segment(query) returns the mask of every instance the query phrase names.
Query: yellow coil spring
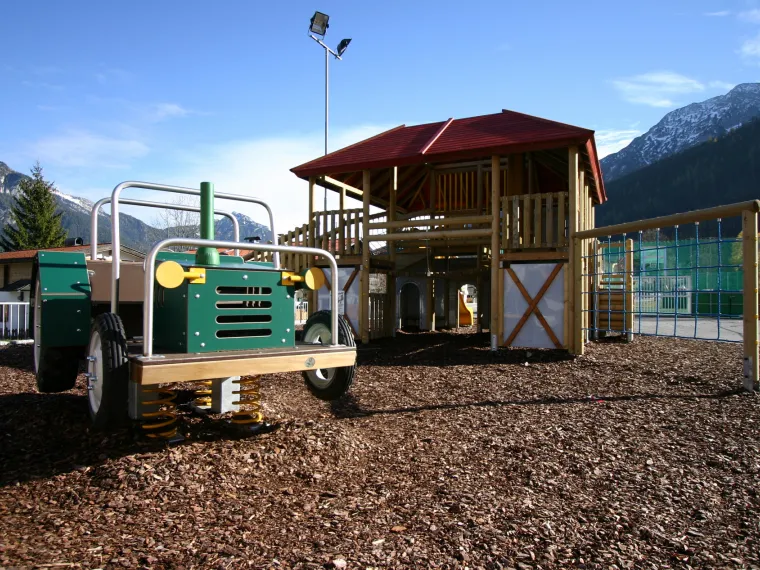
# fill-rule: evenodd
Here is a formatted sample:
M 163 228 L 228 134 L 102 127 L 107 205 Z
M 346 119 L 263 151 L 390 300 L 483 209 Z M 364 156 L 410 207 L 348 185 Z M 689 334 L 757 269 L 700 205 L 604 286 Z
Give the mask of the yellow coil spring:
M 212 401 L 212 389 L 211 391 L 212 381 L 203 381 L 197 383 L 202 384 L 203 388 L 195 390 L 195 397 L 193 404 L 198 408 L 207 409 L 211 407 Z
M 231 393 L 239 395 L 239 400 L 232 403 L 241 406 L 239 410 L 233 413 L 231 422 L 235 424 L 251 424 L 262 423 L 264 419 L 261 409 L 260 402 L 260 376 L 248 376 L 232 382 L 239 385 L 239 389 Z
M 156 399 L 144 401 L 143 406 L 156 406 L 158 409 L 152 412 L 144 412 L 141 418 L 146 421 L 141 427 L 148 432 L 146 435 L 151 438 L 155 438 L 170 439 L 177 435 L 177 417 L 175 400 L 177 395 L 173 390 L 165 388 L 152 387 L 143 387 L 143 393 L 155 394 Z

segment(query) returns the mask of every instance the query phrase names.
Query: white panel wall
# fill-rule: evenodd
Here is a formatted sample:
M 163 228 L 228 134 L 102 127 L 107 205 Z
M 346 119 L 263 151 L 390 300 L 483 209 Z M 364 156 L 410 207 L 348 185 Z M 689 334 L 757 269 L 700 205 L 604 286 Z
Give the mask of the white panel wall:
M 360 283 L 360 274 L 357 274 L 348 291 L 344 293 L 343 288 L 355 269 L 354 267 L 339 267 L 339 313 L 344 314 L 355 331 L 359 332 L 359 305 Z M 331 293 L 327 287 L 323 287 L 317 291 L 317 310 L 327 310 L 331 309 Z M 332 286 L 331 268 L 323 268 L 328 283 Z
M 537 306 L 560 343 L 564 345 L 564 276 L 565 266 L 561 269 Z M 503 326 L 504 334 L 501 345 L 507 340 L 527 309 L 528 304 L 508 273 L 504 269 L 504 305 Z M 555 267 L 556 263 L 544 264 L 515 264 L 510 266 L 530 296 L 534 298 L 539 292 Z M 526 348 L 556 348 L 546 331 L 533 312 L 529 317 L 510 346 Z

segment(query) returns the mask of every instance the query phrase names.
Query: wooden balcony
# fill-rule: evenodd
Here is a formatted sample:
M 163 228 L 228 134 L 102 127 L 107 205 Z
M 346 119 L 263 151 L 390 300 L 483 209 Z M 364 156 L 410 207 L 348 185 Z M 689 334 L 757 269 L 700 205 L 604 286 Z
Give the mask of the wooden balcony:
M 530 258 L 531 254 L 538 260 L 538 252 L 543 250 L 548 256 L 559 252 L 561 257 L 566 257 L 568 244 L 568 221 L 569 203 L 568 192 L 559 192 L 512 196 L 502 198 L 502 209 L 501 248 L 508 257 L 516 258 L 521 257 Z M 523 252 L 522 256 L 515 256 L 515 252 Z

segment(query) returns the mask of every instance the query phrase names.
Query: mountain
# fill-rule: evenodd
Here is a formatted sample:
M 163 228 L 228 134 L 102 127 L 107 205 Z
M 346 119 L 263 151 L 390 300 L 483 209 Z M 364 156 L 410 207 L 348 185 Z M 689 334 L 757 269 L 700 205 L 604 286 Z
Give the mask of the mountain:
M 9 168 L 4 162 L 0 162 L 0 193 L 11 192 L 20 182 L 26 176 Z
M 613 180 L 606 185 L 609 201 L 596 209 L 596 223 L 597 227 L 756 199 L 760 199 L 760 118 L 750 121 L 720 138 L 703 143 L 665 158 L 625 176 Z M 741 228 L 741 222 L 736 218 L 724 220 L 722 228 L 724 237 L 735 237 Z M 715 235 L 715 223 L 700 223 L 700 236 Z M 679 229 L 679 236 L 690 237 L 694 230 L 693 224 L 688 224 Z
M 94 203 L 86 199 L 73 196 L 56 191 L 55 196 L 59 209 L 63 213 L 62 224 L 69 237 L 81 237 L 85 243 L 90 243 L 90 232 L 91 210 Z M 120 218 L 120 227 L 122 242 L 125 246 L 142 251 L 147 251 L 151 245 L 170 234 L 178 235 L 171 230 L 156 228 L 131 215 L 121 213 Z M 0 161 L 0 228 L 10 221 L 10 210 L 14 201 L 13 193 L 20 182 L 28 176 L 12 170 L 4 163 Z M 240 225 L 241 239 L 250 236 L 261 236 L 262 242 L 271 239 L 268 227 L 257 223 L 245 214 L 233 212 Z M 109 243 L 111 239 L 111 215 L 101 213 L 98 222 L 98 243 Z M 217 237 L 224 240 L 233 240 L 232 222 L 227 217 L 217 222 Z
M 738 85 L 725 95 L 718 96 L 699 103 L 694 103 L 673 111 L 665 115 L 662 120 L 644 134 L 636 138 L 625 148 L 602 159 L 601 163 L 606 184 L 702 142 L 721 137 L 755 117 L 760 116 L 760 83 L 746 83 Z

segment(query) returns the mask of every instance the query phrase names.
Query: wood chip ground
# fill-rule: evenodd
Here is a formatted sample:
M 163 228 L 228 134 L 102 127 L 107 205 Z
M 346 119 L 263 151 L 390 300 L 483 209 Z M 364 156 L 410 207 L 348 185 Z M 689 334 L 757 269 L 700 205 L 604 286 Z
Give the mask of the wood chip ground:
M 278 429 L 248 439 L 235 438 L 219 418 L 182 417 L 186 442 L 169 448 L 145 441 L 134 428 L 107 435 L 89 430 L 83 377 L 71 393 L 36 394 L 28 345 L 0 349 L 0 567 L 9 568 L 547 568 L 760 568 L 760 397 L 741 392 L 741 346 L 670 339 L 637 339 L 631 344 L 613 341 L 590 344 L 586 355 L 575 360 L 559 352 L 502 350 L 492 357 L 485 336 L 428 332 L 360 346 L 358 376 L 349 397 L 332 405 L 312 398 L 298 373 L 264 377 L 262 395 L 265 413 Z

